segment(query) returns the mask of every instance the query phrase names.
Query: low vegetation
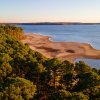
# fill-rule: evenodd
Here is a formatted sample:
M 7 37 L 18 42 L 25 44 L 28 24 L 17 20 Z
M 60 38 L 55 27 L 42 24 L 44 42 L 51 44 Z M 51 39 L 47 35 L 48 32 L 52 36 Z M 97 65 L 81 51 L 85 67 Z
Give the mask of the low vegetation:
M 98 70 L 94 68 L 92 68 L 83 62 L 81 60 L 79 63 L 73 64 L 66 60 L 62 61 L 56 58 L 50 59 L 47 58 L 38 52 L 30 49 L 27 44 L 24 44 L 20 42 L 20 40 L 23 36 L 23 32 L 22 28 L 13 26 L 7 26 L 4 25 L 0 26 L 0 100 L 100 100 L 100 70 Z

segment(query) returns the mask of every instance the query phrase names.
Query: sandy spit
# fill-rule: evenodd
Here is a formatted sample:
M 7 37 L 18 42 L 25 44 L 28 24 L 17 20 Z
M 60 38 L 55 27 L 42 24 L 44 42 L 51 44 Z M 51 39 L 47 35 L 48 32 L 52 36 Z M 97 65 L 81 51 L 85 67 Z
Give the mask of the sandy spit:
M 32 50 L 35 50 L 41 53 L 45 56 L 49 58 L 59 58 L 65 60 L 65 59 L 71 61 L 74 59 L 79 58 L 87 58 L 96 59 L 100 59 L 100 50 L 97 50 L 91 46 L 92 45 L 86 43 L 72 42 L 58 42 L 52 41 L 49 39 L 53 37 L 47 36 L 45 36 L 37 34 L 27 34 L 29 35 L 25 35 L 25 37 L 21 40 L 23 43 L 27 43 Z

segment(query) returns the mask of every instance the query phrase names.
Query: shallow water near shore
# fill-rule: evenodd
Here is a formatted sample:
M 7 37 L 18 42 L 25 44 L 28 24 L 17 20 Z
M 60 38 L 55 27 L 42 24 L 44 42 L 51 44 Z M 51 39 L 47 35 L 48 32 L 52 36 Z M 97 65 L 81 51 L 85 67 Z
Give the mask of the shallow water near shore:
M 89 43 L 90 44 L 95 48 L 100 50 L 100 25 L 17 25 L 20 26 L 24 29 L 25 33 L 33 33 L 45 35 L 49 36 L 48 35 L 53 37 L 52 40 L 55 41 L 73 42 Z M 84 61 L 90 65 L 96 68 L 100 68 L 100 67 L 97 66 L 100 66 L 100 60 L 90 59 L 77 59 L 76 61 L 82 60 L 83 61 Z

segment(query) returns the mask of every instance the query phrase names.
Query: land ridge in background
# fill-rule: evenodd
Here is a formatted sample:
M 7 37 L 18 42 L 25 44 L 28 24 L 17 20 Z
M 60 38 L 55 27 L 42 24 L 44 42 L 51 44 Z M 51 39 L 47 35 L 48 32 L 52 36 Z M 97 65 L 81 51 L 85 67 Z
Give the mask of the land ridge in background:
M 89 23 L 83 22 L 85 23 L 79 22 L 36 22 L 26 23 L 22 22 L 24 23 L 0 23 L 1 24 L 15 25 L 100 25 L 100 23 Z

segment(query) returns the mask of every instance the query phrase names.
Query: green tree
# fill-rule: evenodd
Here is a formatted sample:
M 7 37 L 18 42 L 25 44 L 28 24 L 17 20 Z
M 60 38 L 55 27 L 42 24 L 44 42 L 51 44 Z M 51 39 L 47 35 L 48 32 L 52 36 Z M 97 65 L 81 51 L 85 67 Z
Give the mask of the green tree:
M 14 78 L 9 78 L 8 81 L 7 81 L 5 86 L 6 86 L 2 93 L 4 94 L 1 94 L 2 98 L 2 99 L 7 100 L 29 100 L 33 98 L 34 98 L 34 97 L 36 90 L 36 85 L 32 85 L 34 84 L 28 80 L 21 78 L 18 77 Z
M 63 72 L 63 73 L 67 73 L 75 71 L 74 70 L 74 64 L 73 64 L 70 62 L 66 60 L 61 63 L 61 68 Z
M 76 93 L 78 92 L 74 92 L 74 94 L 73 92 L 69 100 L 89 100 L 89 98 L 86 94 L 85 96 L 82 92 Z
M 71 91 L 75 88 L 79 80 L 75 74 L 71 72 L 72 73 L 68 73 L 64 75 L 63 76 L 60 82 L 62 84 L 62 88 L 67 89 L 65 90 Z
M 79 88 L 81 90 L 92 87 L 100 85 L 100 76 L 97 74 L 93 72 L 88 72 L 86 73 L 82 73 L 77 76 L 78 78 L 79 76 L 79 81 L 77 86 L 77 90 Z M 84 83 L 84 84 L 83 85 L 83 83 Z
M 75 66 L 75 71 L 78 73 L 83 73 L 91 71 L 91 70 L 90 66 L 89 66 L 82 61 L 79 61 L 79 63 L 76 63 Z
M 52 77 L 52 80 L 51 85 L 53 83 L 54 88 L 56 88 L 57 78 L 58 74 L 57 73 L 61 66 L 60 67 L 61 61 L 56 58 L 52 58 L 54 59 L 49 59 L 47 60 L 45 66 L 46 64 L 46 68 L 48 71 L 48 73 L 49 71 Z
M 50 93 L 49 97 L 48 95 L 48 100 L 70 100 L 70 98 L 72 94 L 68 91 L 64 90 L 60 90 L 53 93 Z
M 93 100 L 100 99 L 100 90 L 99 86 L 96 86 L 88 88 L 83 91 L 84 93 L 85 94 L 89 96 L 91 100 Z

